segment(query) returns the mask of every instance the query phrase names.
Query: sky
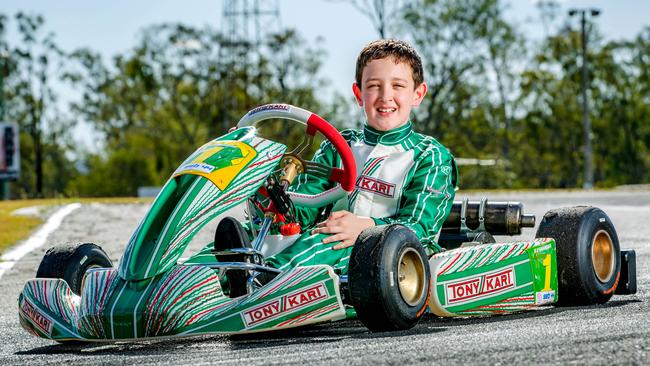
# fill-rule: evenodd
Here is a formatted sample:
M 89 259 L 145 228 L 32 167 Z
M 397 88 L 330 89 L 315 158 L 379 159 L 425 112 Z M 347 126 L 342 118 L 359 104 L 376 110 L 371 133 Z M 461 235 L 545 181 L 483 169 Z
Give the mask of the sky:
M 167 22 L 176 22 L 200 27 L 208 25 L 222 30 L 222 0 L 1 0 L 0 13 L 12 16 L 18 11 L 43 15 L 46 22 L 46 29 L 54 32 L 59 46 L 67 52 L 82 47 L 89 47 L 100 52 L 107 60 L 114 55 L 128 51 L 137 43 L 139 31 L 149 25 Z M 351 90 L 357 53 L 367 42 L 379 38 L 370 21 L 345 1 L 319 0 L 278 0 L 281 26 L 295 28 L 311 44 L 317 44 L 328 52 L 321 71 L 321 76 L 331 80 L 331 92 L 335 90 L 352 98 Z M 650 25 L 650 0 L 562 0 L 560 14 L 564 15 L 569 8 L 600 8 L 601 14 L 596 20 L 607 40 L 633 37 L 643 28 Z M 516 24 L 525 34 L 540 38 L 543 32 L 537 21 L 538 15 L 533 0 L 510 0 L 506 16 Z M 15 27 L 13 21 L 8 34 L 11 43 Z M 577 28 L 578 22 L 576 18 L 573 23 Z

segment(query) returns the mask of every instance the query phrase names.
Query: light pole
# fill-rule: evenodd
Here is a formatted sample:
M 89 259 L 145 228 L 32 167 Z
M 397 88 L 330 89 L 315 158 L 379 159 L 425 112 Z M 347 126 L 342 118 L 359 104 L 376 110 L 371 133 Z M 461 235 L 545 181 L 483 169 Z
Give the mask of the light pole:
M 580 16 L 581 28 L 581 43 L 582 54 L 581 77 L 582 113 L 584 141 L 584 178 L 583 189 L 592 189 L 594 184 L 593 161 L 591 123 L 589 115 L 589 108 L 587 96 L 588 75 L 587 70 L 587 42 L 586 21 L 587 14 L 597 18 L 601 10 L 594 8 L 589 9 L 570 9 L 568 13 L 572 17 L 578 15 Z
M 8 55 L 5 50 L 0 50 L 0 122 L 4 122 L 5 109 L 4 94 L 4 82 L 6 66 L 6 60 L 8 59 Z M 0 178 L 0 200 L 8 200 L 10 197 L 9 181 L 2 178 Z M 1 32 L 0 36 L 2 36 Z

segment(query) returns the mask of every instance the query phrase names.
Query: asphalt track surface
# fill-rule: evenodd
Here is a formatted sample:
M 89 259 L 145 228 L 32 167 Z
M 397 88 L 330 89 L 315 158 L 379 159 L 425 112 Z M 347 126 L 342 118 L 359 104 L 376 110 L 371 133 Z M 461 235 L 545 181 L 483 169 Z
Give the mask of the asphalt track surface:
M 519 314 L 483 318 L 441 319 L 427 314 L 412 330 L 390 333 L 370 333 L 359 321 L 350 320 L 273 333 L 241 336 L 208 336 L 188 339 L 151 342 L 64 345 L 31 336 L 20 328 L 17 315 L 17 298 L 25 281 L 33 275 L 47 247 L 37 249 L 24 257 L 0 278 L 0 365 L 86 364 L 90 365 L 109 364 L 147 365 L 260 364 L 518 364 L 650 364 L 650 223 L 650 191 L 571 192 L 524 193 L 520 192 L 489 194 L 489 199 L 519 201 L 524 203 L 526 212 L 535 214 L 539 222 L 545 211 L 552 208 L 583 204 L 598 206 L 606 211 L 616 226 L 622 247 L 635 249 L 637 254 L 638 294 L 629 296 L 614 296 L 610 302 L 599 306 L 561 308 L 547 307 Z M 118 261 L 130 234 L 146 211 L 146 205 L 112 205 L 90 204 L 81 207 L 66 218 L 60 228 L 50 235 L 48 243 L 95 241 L 102 245 L 114 262 Z M 535 229 L 526 229 L 522 238 L 532 238 Z M 199 240 L 203 243 L 211 235 L 207 229 Z M 479 199 L 481 194 L 470 194 L 471 199 Z

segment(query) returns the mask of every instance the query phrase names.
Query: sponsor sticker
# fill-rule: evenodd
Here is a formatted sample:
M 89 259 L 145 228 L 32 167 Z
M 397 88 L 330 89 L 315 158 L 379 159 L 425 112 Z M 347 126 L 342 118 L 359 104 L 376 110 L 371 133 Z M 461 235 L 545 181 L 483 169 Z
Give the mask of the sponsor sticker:
M 173 177 L 186 174 L 192 174 L 205 177 L 211 181 L 221 190 L 225 190 L 240 172 L 245 169 L 252 160 L 256 157 L 257 153 L 253 148 L 245 143 L 238 141 L 213 141 L 206 144 L 200 148 L 188 158 L 184 164 L 174 172 Z
M 365 175 L 361 175 L 357 180 L 356 187 L 361 190 L 374 193 L 386 197 L 394 198 L 395 190 L 395 184 L 393 184 L 374 178 Z
M 200 163 L 194 163 L 190 164 L 187 164 L 179 168 L 177 172 L 179 173 L 181 172 L 192 171 L 199 172 L 207 174 L 212 172 L 215 168 L 214 166 L 208 164 Z
M 253 109 L 253 110 L 249 111 L 248 115 L 250 116 L 260 112 L 272 110 L 284 111 L 289 112 L 290 108 L 288 105 L 284 104 L 271 104 L 267 105 L 264 105 Z
M 514 267 L 510 267 L 493 273 L 480 275 L 472 278 L 465 278 L 459 281 L 449 283 L 445 284 L 446 293 L 449 304 L 460 303 L 486 296 L 496 294 L 515 287 L 515 280 Z
M 550 304 L 554 302 L 555 302 L 555 291 L 539 291 L 541 292 L 536 292 L 535 304 L 537 305 L 541 305 Z
M 240 313 L 247 328 L 249 327 L 260 324 L 309 305 L 323 299 L 327 298 L 328 294 L 325 286 L 322 282 L 307 288 L 304 288 L 262 304 L 251 309 L 246 310 Z
M 537 253 L 538 253 L 550 250 L 551 246 L 550 244 L 547 244 L 540 247 L 536 248 L 535 248 L 534 252 Z
M 33 324 L 46 334 L 51 336 L 52 328 L 52 321 L 47 318 L 40 313 L 33 305 L 29 303 L 27 299 L 23 298 L 23 301 L 21 305 L 21 310 L 24 315 L 30 319 Z

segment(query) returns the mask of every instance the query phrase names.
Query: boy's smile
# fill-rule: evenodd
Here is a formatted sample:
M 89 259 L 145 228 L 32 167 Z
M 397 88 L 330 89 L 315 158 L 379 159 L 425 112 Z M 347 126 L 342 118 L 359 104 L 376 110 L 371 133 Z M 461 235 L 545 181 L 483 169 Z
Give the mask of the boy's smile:
M 389 131 L 402 125 L 408 121 L 412 107 L 419 105 L 426 93 L 426 85 L 423 83 L 415 87 L 411 69 L 407 63 L 401 62 L 396 63 L 392 57 L 372 60 L 364 68 L 362 74 L 362 83 L 361 88 L 354 82 L 353 91 L 359 105 L 363 107 L 369 126 L 379 131 Z

